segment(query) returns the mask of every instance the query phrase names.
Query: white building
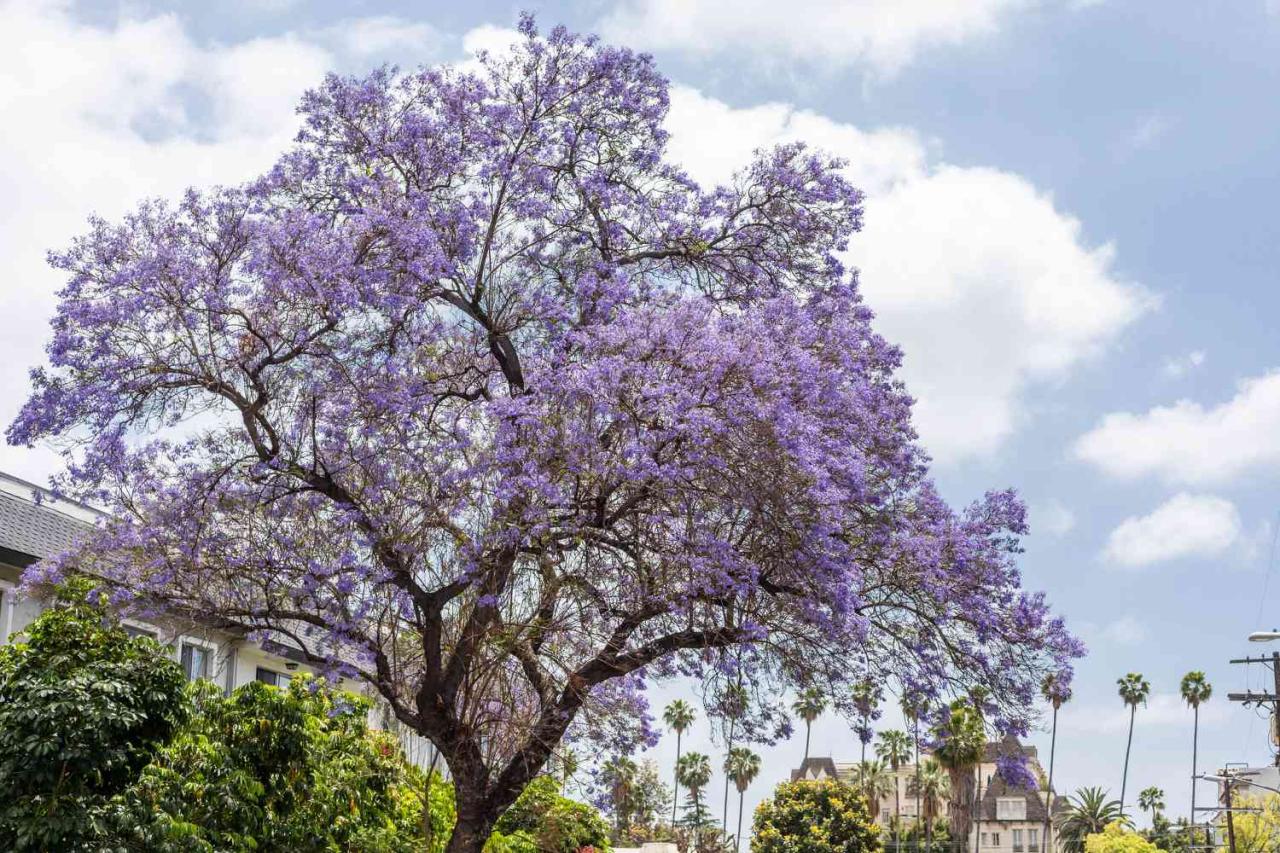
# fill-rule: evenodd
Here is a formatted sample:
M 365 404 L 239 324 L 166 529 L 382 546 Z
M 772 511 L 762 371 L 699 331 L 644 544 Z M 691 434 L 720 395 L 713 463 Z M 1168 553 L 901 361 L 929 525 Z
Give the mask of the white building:
M 17 590 L 24 568 L 70 547 L 104 515 L 96 509 L 61 498 L 42 488 L 0 471 L 0 643 L 8 643 L 11 635 L 21 634 L 49 603 L 20 596 Z M 296 674 L 314 672 L 300 649 L 283 643 L 251 641 L 244 635 L 195 621 L 168 618 L 151 622 L 127 619 L 123 623 L 130 633 L 149 635 L 170 649 L 174 659 L 180 663 L 188 679 L 209 678 L 228 692 L 239 686 L 255 680 L 282 687 Z M 408 759 L 426 768 L 431 762 L 434 747 L 409 731 L 399 730 Z M 377 708 L 369 717 L 372 726 L 400 728 Z M 368 693 L 363 684 L 347 682 L 345 688 Z

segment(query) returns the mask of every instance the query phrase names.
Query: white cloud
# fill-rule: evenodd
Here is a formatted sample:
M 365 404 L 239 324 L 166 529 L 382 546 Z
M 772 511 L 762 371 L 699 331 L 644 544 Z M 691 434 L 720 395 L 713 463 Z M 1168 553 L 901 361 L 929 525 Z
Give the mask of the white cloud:
M 1163 371 L 1166 376 L 1175 379 L 1182 378 L 1202 366 L 1206 359 L 1206 353 L 1202 350 L 1195 350 L 1183 355 L 1167 359 L 1163 367 Z
M 711 56 L 723 51 L 780 57 L 806 63 L 818 62 L 837 67 L 863 63 L 883 74 L 893 73 L 911 61 L 923 48 L 958 44 L 995 33 L 1012 11 L 1036 5 L 1035 0 L 790 0 L 622 0 L 599 25 L 607 38 L 652 49 L 676 49 L 697 55 Z
M 292 34 L 209 47 L 193 41 L 175 16 L 126 17 L 105 28 L 76 22 L 67 4 L 0 1 L 0 110 L 7 128 L 0 139 L 0 256 L 5 278 L 0 288 L 0 316 L 5 317 L 4 356 L 0 361 L 0 419 L 6 426 L 27 394 L 26 369 L 40 362 L 60 277 L 45 265 L 44 253 L 82 231 L 89 213 L 116 217 L 146 196 L 175 196 L 186 187 L 241 181 L 264 169 L 286 147 L 298 124 L 293 108 L 305 87 L 316 84 L 335 58 L 330 50 Z M 52 453 L 0 445 L 0 468 L 40 481 L 56 466 Z
M 1095 428 L 1076 440 L 1073 450 L 1075 456 L 1118 478 L 1131 479 L 1151 475 L 1170 483 L 1202 485 L 1227 483 L 1252 470 L 1273 469 L 1280 464 L 1280 370 L 1240 382 L 1233 398 L 1211 409 L 1186 399 L 1139 414 L 1122 412 L 1107 414 Z
M 1172 122 L 1166 117 L 1158 113 L 1149 113 L 1140 117 L 1136 123 L 1129 132 L 1124 145 L 1131 151 L 1139 151 L 1153 147 L 1156 143 L 1168 133 L 1172 126 Z
M 1242 529 L 1239 513 L 1231 502 L 1216 496 L 1179 493 L 1146 515 L 1129 517 L 1113 530 L 1104 549 L 1105 560 L 1122 567 L 1137 568 L 1164 561 L 1188 557 L 1211 557 L 1221 554 L 1240 541 Z
M 1145 640 L 1148 634 L 1145 624 L 1133 616 L 1126 614 L 1103 627 L 1099 633 L 1102 638 L 1111 643 L 1123 645 L 1136 645 Z
M 410 21 L 390 15 L 345 20 L 325 29 L 322 35 L 333 40 L 347 53 L 356 58 L 376 57 L 385 59 L 390 55 L 408 51 L 418 63 L 439 52 L 444 40 L 444 36 L 429 24 Z
M 861 268 L 863 290 L 879 318 L 878 328 L 906 350 L 905 378 L 919 401 L 915 420 L 930 451 L 942 462 L 993 453 L 1027 418 L 1026 392 L 1033 386 L 1058 381 L 1084 360 L 1100 352 L 1119 332 L 1155 303 L 1150 295 L 1113 271 L 1113 246 L 1087 246 L 1078 221 L 1054 207 L 1053 200 L 1019 175 L 990 168 L 963 168 L 936 161 L 916 134 L 904 128 L 863 129 L 777 103 L 737 109 L 683 87 L 673 89 L 670 122 L 672 154 L 701 182 L 722 181 L 758 147 L 799 138 L 848 159 L 850 178 L 868 193 L 865 231 L 855 238 L 849 259 Z
M 1034 507 L 1031 512 L 1030 517 L 1033 530 L 1042 530 L 1054 537 L 1061 537 L 1074 529 L 1076 522 L 1076 517 L 1073 511 L 1059 501 L 1054 500 L 1042 506 Z

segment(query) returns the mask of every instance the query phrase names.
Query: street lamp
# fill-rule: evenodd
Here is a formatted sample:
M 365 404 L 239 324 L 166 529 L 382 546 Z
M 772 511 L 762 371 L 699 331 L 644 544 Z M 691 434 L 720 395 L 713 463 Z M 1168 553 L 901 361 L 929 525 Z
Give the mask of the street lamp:
M 1280 640 L 1280 632 L 1274 629 L 1270 631 L 1256 631 L 1250 634 L 1248 638 L 1249 642 L 1270 642 Z

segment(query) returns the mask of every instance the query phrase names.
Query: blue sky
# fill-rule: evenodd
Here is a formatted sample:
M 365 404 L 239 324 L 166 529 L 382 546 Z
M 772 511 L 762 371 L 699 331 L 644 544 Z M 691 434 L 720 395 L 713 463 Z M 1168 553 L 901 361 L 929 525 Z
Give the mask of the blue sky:
M 1114 683 L 1125 671 L 1142 671 L 1154 685 L 1151 705 L 1139 710 L 1129 791 L 1160 785 L 1174 813 L 1188 806 L 1191 716 L 1176 699 L 1178 680 L 1187 669 L 1205 669 L 1218 694 L 1202 714 L 1201 754 L 1207 763 L 1270 761 L 1265 723 L 1224 699 L 1267 675 L 1228 665 L 1252 629 L 1280 624 L 1280 580 L 1267 579 L 1280 496 L 1272 486 L 1280 466 L 1279 238 L 1275 202 L 1280 195 L 1280 2 L 1264 0 L 1223 3 L 1038 0 L 593 0 L 529 5 L 545 25 L 561 22 L 651 51 L 674 84 L 671 152 L 703 180 L 724 176 L 757 145 L 802 137 L 850 158 L 850 174 L 868 191 L 867 229 L 851 251 L 884 332 L 904 345 L 922 431 L 946 494 L 962 503 L 990 487 L 1015 486 L 1031 503 L 1033 531 L 1024 561 L 1027 586 L 1045 590 L 1092 649 L 1060 725 L 1059 791 L 1087 784 L 1119 789 L 1126 719 Z M 172 195 L 186 185 L 243 180 L 270 163 L 294 130 L 292 103 L 327 70 L 360 71 L 381 63 L 455 62 L 476 46 L 501 45 L 521 6 L 506 3 L 241 1 L 222 4 L 0 2 L 0 266 L 6 273 L 0 287 L 0 418 L 8 422 L 25 394 L 25 370 L 39 360 L 58 279 L 43 266 L 43 251 L 66 242 L 91 211 L 115 216 L 146 194 Z M 2 448 L 0 468 L 30 479 L 45 480 L 55 464 L 49 451 Z M 814 732 L 814 753 L 854 758 L 854 740 L 842 723 L 826 718 Z M 757 796 L 785 774 L 803 748 L 800 739 L 770 750 Z M 656 755 L 665 765 L 675 745 L 663 743 Z

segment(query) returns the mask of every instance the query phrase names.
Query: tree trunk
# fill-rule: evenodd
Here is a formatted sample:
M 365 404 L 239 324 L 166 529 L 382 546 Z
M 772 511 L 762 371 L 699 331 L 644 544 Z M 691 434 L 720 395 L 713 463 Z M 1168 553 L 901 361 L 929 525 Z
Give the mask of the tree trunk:
M 722 821 L 722 833 L 727 834 L 727 818 L 729 798 L 730 782 L 728 771 L 726 773 Z M 726 746 L 727 750 L 726 757 L 731 753 L 733 747 L 734 729 L 734 723 L 731 722 Z
M 1195 847 L 1195 827 L 1197 818 L 1196 807 L 1196 784 L 1198 749 L 1198 702 L 1194 707 L 1193 742 L 1193 758 L 1191 804 L 1191 845 Z M 1206 846 L 1209 844 L 1206 836 Z
M 921 773 L 919 749 L 919 719 L 916 715 L 913 720 L 915 775 L 915 816 L 917 832 L 915 837 L 918 849 L 920 837 L 920 821 L 922 816 L 921 807 L 921 794 L 920 787 Z
M 492 832 L 497 816 L 491 816 L 473 807 L 459 803 L 458 817 L 446 848 L 446 853 L 480 853 Z
M 745 790 L 739 790 L 740 798 L 737 825 L 737 830 L 735 836 L 735 853 L 741 849 L 741 835 L 743 812 L 744 796 Z
M 1134 722 L 1134 718 L 1136 713 L 1136 704 L 1131 706 L 1131 716 L 1127 742 L 1122 780 L 1122 791 L 1120 801 L 1120 816 L 1124 817 L 1125 798 L 1127 783 L 1127 772 L 1129 764 L 1131 746 Z
M 805 745 L 804 758 L 806 761 L 809 755 L 811 727 L 811 722 L 806 721 L 806 736 Z
M 901 830 L 900 807 L 900 790 L 899 779 L 896 766 L 894 771 L 895 821 L 894 833 L 895 849 L 901 850 Z
M 1050 761 L 1045 801 L 1045 807 L 1046 811 L 1042 842 L 1042 850 L 1046 853 L 1051 853 L 1050 848 L 1052 812 L 1054 762 L 1056 747 L 1056 727 L 1059 708 L 1055 701 L 1053 712 Z
M 968 836 L 972 823 L 970 811 L 975 787 L 973 771 L 972 767 L 948 768 L 951 786 L 951 800 L 949 806 L 948 822 L 953 844 L 968 846 Z
M 677 729 L 677 749 L 674 778 L 673 791 L 673 804 L 671 824 L 673 834 L 676 825 L 678 802 L 679 780 L 679 763 L 681 752 L 681 746 L 682 732 Z

